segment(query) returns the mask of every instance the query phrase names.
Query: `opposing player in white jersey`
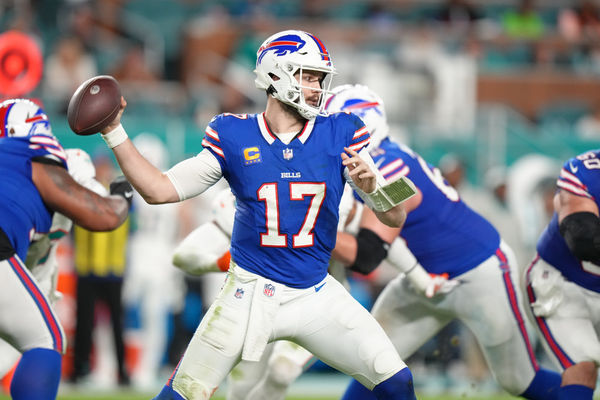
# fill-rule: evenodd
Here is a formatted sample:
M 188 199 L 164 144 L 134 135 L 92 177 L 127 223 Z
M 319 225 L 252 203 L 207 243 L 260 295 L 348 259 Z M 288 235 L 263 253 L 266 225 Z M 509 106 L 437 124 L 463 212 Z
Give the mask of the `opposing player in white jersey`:
M 380 171 L 389 182 L 406 175 L 416 184 L 418 194 L 406 202 L 407 219 L 402 229 L 388 227 L 377 222 L 369 208 L 363 211 L 360 230 L 356 237 L 340 232 L 333 255 L 360 273 L 369 273 L 387 256 L 388 260 L 404 273 L 390 282 L 376 301 L 372 312 L 393 342 L 401 357 L 408 357 L 452 320 L 459 319 L 474 333 L 496 380 L 509 393 L 531 399 L 555 399 L 560 379 L 557 373 L 540 368 L 535 358 L 525 324 L 523 310 L 518 291 L 518 269 L 512 251 L 502 240 L 492 225 L 462 202 L 455 190 L 444 181 L 439 172 L 406 146 L 396 144 L 389 137 L 382 100 L 364 86 L 348 85 L 337 88 L 328 102 L 328 109 L 355 112 L 367 121 L 374 119 L 379 122 L 366 122 L 373 133 L 373 147 L 370 152 Z M 353 381 L 345 395 L 344 400 L 367 400 L 373 398 L 372 394 L 357 381 Z M 450 290 L 441 290 L 433 297 L 427 291 L 432 275 Z M 397 246 L 398 236 L 406 242 L 406 246 Z M 388 243 L 392 244 L 390 250 L 386 249 Z
M 54 213 L 50 229 L 47 234 L 37 236 L 28 249 L 25 265 L 35 278 L 38 287 L 48 299 L 51 306 L 62 297 L 57 290 L 57 284 L 59 269 L 56 253 L 59 240 L 71 230 L 72 222 L 69 218 L 59 213 Z M 80 149 L 65 149 L 69 173 L 77 183 L 103 196 L 108 194 L 105 188 L 95 180 L 95 169 L 88 154 Z M 14 365 L 20 357 L 20 353 L 4 340 L 0 339 L 0 377 L 4 376 Z
M 527 295 L 535 324 L 541 335 L 545 346 L 563 372 L 559 400 L 591 400 L 597 381 L 597 371 L 600 361 L 600 224 L 599 216 L 600 198 L 600 150 L 592 150 L 565 161 L 557 181 L 558 189 L 554 198 L 554 214 L 551 221 L 542 234 L 537 244 L 537 255 L 527 271 Z
M 13 377 L 10 390 L 14 400 L 55 399 L 59 384 L 61 369 L 61 354 L 65 348 L 65 338 L 60 324 L 46 295 L 24 263 L 31 242 L 40 235 L 47 235 L 51 227 L 53 212 L 59 212 L 80 225 L 92 230 L 111 230 L 119 226 L 127 216 L 128 204 L 123 195 L 102 197 L 77 183 L 68 173 L 66 155 L 60 144 L 52 134 L 48 117 L 38 105 L 26 99 L 13 99 L 0 103 L 0 191 L 2 195 L 0 201 L 0 335 L 22 355 Z
M 257 51 L 256 85 L 268 95 L 265 113 L 250 115 L 219 114 L 209 123 L 203 143 L 205 150 L 173 167 L 164 174 L 145 160 L 134 147 L 120 123 L 121 112 L 103 132 L 105 141 L 113 150 L 124 173 L 148 203 L 160 203 L 181 201 L 199 194 L 225 176 L 236 199 L 236 212 L 231 247 L 232 259 L 227 281 L 197 330 L 181 361 L 157 399 L 208 399 L 239 359 L 258 361 L 269 341 L 286 338 L 301 345 L 332 366 L 358 379 L 381 399 L 414 399 L 411 373 L 376 322 L 327 271 L 331 251 L 335 243 L 339 204 L 345 182 L 350 183 L 382 220 L 392 226 L 402 226 L 405 215 L 401 202 L 415 193 L 408 180 L 401 180 L 390 186 L 380 186 L 383 182 L 363 148 L 369 144 L 369 132 L 357 116 L 342 113 L 329 117 L 324 110 L 324 96 L 327 92 L 329 79 L 334 72 L 330 54 L 318 38 L 303 31 L 284 31 L 269 37 Z
M 123 293 L 123 302 L 131 307 L 138 306 L 140 313 L 140 345 L 141 353 L 139 362 L 133 372 L 133 381 L 136 386 L 144 388 L 153 387 L 159 374 L 163 354 L 167 344 L 167 333 L 165 327 L 169 313 L 183 301 L 183 278 L 181 272 L 171 267 L 171 257 L 178 235 L 179 217 L 180 208 L 178 204 L 167 204 L 156 206 L 147 204 L 138 193 L 134 193 L 132 217 L 134 228 L 129 241 L 127 277 L 124 282 Z M 167 149 L 158 137 L 149 133 L 143 133 L 134 137 L 134 143 L 143 156 L 159 168 L 165 168 L 168 162 Z

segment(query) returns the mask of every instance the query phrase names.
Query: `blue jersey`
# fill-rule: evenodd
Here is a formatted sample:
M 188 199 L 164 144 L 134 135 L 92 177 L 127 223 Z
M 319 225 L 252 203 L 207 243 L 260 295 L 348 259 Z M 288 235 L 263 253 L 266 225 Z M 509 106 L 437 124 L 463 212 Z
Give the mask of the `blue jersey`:
M 537 244 L 537 251 L 541 258 L 559 270 L 565 278 L 583 287 L 600 293 L 600 267 L 590 262 L 582 262 L 571 253 L 559 230 L 558 217 L 555 212 L 553 218 L 542 234 Z M 565 190 L 574 195 L 592 199 L 600 208 L 600 150 L 594 150 L 582 154 L 565 162 L 558 178 L 557 185 L 560 189 Z
M 31 240 L 36 233 L 47 233 L 51 227 L 52 217 L 52 211 L 46 207 L 32 179 L 32 159 L 44 158 L 53 160 L 67 169 L 66 156 L 63 149 L 55 138 L 47 135 L 35 135 L 24 137 L 8 137 L 0 139 L 0 194 L 0 227 L 6 234 L 19 257 L 24 261 Z
M 287 145 L 282 142 L 269 130 L 263 114 L 253 115 L 238 115 L 226 114 L 215 117 L 208 126 L 203 144 L 219 161 L 223 175 L 227 180 L 236 199 L 236 210 L 231 247 L 232 258 L 244 269 L 295 288 L 305 288 L 317 284 L 326 276 L 331 251 L 335 245 L 339 203 L 343 192 L 345 181 L 341 154 L 347 146 L 358 152 L 370 142 L 370 136 L 362 121 L 353 114 L 338 113 L 327 117 L 319 117 L 306 123 L 302 131 Z
M 444 179 L 438 169 L 431 166 L 408 147 L 396 144 L 388 138 L 381 142 L 380 146 L 370 152 L 380 171 L 387 180 L 394 180 L 402 176 L 408 177 L 422 193 L 422 201 L 418 207 L 409 213 L 400 235 L 405 239 L 408 247 L 420 263 L 428 272 L 437 274 L 446 273 L 452 278 L 472 269 L 494 254 L 499 247 L 500 237 L 497 231 L 489 222 L 466 205 L 459 197 L 458 193 Z

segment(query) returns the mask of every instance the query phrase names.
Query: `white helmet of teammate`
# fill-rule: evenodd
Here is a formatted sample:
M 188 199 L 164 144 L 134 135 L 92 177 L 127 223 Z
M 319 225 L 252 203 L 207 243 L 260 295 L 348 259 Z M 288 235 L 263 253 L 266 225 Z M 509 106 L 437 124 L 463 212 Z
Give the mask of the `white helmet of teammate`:
M 48 117 L 45 113 L 42 108 L 32 101 L 27 99 L 11 99 L 0 102 L 0 137 L 22 137 L 37 134 L 52 135 L 51 127 Z
M 168 156 L 166 148 L 162 141 L 155 135 L 151 133 L 142 133 L 133 138 L 133 143 L 141 154 L 152 164 L 159 169 L 166 169 L 168 161 Z
M 275 34 L 266 39 L 257 51 L 256 74 L 255 85 L 260 89 L 264 89 L 276 99 L 297 109 L 301 116 L 307 119 L 312 119 L 319 115 L 327 115 L 324 109 L 324 100 L 331 84 L 331 78 L 336 72 L 329 54 L 323 43 L 316 37 L 309 33 L 297 30 L 287 30 Z M 302 93 L 302 74 L 304 70 L 319 71 L 326 75 L 321 83 L 321 96 L 317 106 L 312 106 L 306 103 Z M 293 75 L 300 73 L 299 80 Z
M 235 216 L 235 197 L 232 193 L 229 188 L 227 188 L 218 193 L 214 199 L 212 205 L 212 211 L 213 218 L 217 225 L 231 238 Z
M 366 126 L 371 136 L 370 147 L 374 148 L 379 146 L 380 142 L 389 135 L 389 128 L 387 121 L 383 100 L 374 92 L 364 85 L 354 84 L 345 84 L 334 88 L 331 95 L 326 102 L 326 109 L 329 113 L 338 112 L 351 112 L 359 116 Z

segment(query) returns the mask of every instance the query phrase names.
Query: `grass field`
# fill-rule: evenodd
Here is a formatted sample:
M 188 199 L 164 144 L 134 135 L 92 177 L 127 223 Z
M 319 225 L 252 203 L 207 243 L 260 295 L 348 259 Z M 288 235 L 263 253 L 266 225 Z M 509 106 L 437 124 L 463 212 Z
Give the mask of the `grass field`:
M 57 400 L 150 400 L 152 395 L 121 391 L 120 392 L 110 393 L 105 393 L 97 395 L 74 393 L 67 395 L 60 395 Z M 466 399 L 497 400 L 502 400 L 515 399 L 507 395 L 497 395 L 499 396 L 477 397 L 451 396 L 430 396 L 426 397 L 418 396 L 419 400 L 462 400 Z M 307 397 L 290 396 L 285 399 L 288 400 L 338 400 L 340 397 L 313 397 L 315 396 Z M 10 397 L 0 395 L 0 400 L 10 400 Z M 225 400 L 224 397 L 217 396 L 213 400 Z
M 140 395 L 120 393 L 116 393 L 113 395 L 106 394 L 97 396 L 91 395 L 79 395 L 75 394 L 66 396 L 59 396 L 56 400 L 150 400 L 151 397 Z M 458 397 L 452 396 L 438 396 L 434 397 L 417 397 L 421 400 L 463 400 L 468 398 L 460 396 Z M 286 400 L 338 400 L 340 397 L 287 397 Z M 514 397 L 504 396 L 494 396 L 492 397 L 485 397 L 485 400 L 503 400 L 514 399 Z M 10 397 L 6 396 L 0 396 L 0 400 L 10 400 Z M 214 400 L 225 400 L 225 397 L 215 397 Z M 479 399 L 484 400 L 484 398 L 467 397 L 470 399 Z

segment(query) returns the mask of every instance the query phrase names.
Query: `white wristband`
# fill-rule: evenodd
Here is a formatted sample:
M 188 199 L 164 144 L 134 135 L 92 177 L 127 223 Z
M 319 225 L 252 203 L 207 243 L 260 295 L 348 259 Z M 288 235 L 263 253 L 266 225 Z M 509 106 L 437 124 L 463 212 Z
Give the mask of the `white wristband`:
M 121 144 L 127 140 L 128 135 L 120 123 L 119 126 L 114 129 L 106 134 L 101 134 L 101 136 L 104 140 L 108 146 L 111 149 Z

